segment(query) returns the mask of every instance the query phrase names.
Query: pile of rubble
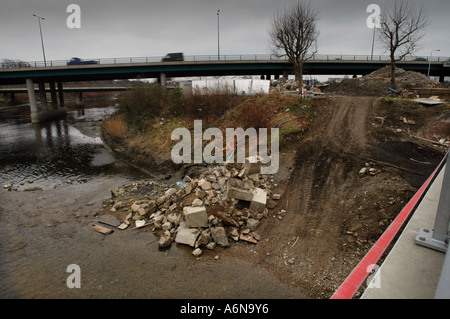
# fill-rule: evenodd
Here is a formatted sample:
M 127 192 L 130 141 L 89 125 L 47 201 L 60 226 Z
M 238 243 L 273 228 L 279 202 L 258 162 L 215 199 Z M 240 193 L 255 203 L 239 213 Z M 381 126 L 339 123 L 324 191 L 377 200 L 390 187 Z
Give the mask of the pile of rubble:
M 345 79 L 340 82 L 329 85 L 326 91 L 331 93 L 349 95 L 372 96 L 382 96 L 390 93 L 389 89 L 391 86 L 390 76 L 391 78 L 391 69 L 389 65 L 362 77 L 347 79 Z M 396 91 L 404 95 L 405 98 L 416 97 L 409 91 L 414 88 L 431 88 L 440 86 L 439 82 L 430 79 L 425 75 L 421 73 L 412 71 L 406 71 L 403 69 L 397 67 L 395 70 L 395 74 L 397 90 Z
M 213 249 L 217 246 L 226 247 L 240 240 L 255 244 L 262 238 L 257 231 L 262 219 L 270 215 L 266 203 L 271 193 L 270 187 L 274 183 L 271 175 L 259 174 L 261 163 L 247 159 L 246 163 L 239 166 L 235 164 L 226 166 L 217 166 L 209 168 L 198 176 L 192 178 L 186 175 L 183 180 L 170 184 L 159 184 L 153 181 L 134 183 L 122 187 L 116 192 L 111 192 L 114 198 L 110 199 L 111 211 L 115 212 L 121 210 L 128 212 L 118 229 L 124 229 L 134 224 L 136 228 L 151 226 L 153 233 L 159 237 L 159 247 L 168 247 L 174 242 L 178 244 L 184 244 L 194 248 L 193 253 L 196 257 L 202 253 L 202 249 Z M 145 189 L 149 189 L 147 194 L 139 196 L 130 195 L 133 191 Z M 281 199 L 279 194 L 272 194 L 271 198 L 275 200 Z

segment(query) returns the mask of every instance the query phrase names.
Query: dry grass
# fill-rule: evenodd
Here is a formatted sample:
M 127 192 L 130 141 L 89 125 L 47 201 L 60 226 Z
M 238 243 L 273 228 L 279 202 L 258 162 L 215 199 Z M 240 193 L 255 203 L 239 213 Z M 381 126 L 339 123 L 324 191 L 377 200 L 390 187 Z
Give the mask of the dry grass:
M 107 134 L 114 137 L 122 138 L 127 136 L 128 130 L 127 126 L 125 122 L 120 115 L 116 114 L 117 115 L 113 115 L 106 120 L 105 120 L 103 124 L 103 128 L 106 134 Z

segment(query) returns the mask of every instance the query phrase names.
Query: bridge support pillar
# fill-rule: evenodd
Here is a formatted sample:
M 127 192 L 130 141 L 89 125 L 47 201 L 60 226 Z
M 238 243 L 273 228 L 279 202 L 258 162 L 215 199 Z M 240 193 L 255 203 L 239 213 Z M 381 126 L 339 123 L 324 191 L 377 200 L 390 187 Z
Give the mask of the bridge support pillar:
M 26 79 L 26 82 L 29 100 L 30 106 L 30 114 L 32 123 L 38 123 L 48 121 L 57 118 L 65 116 L 66 112 L 65 108 L 60 108 L 56 107 L 47 109 L 47 102 L 44 82 L 42 81 L 38 82 L 39 87 L 39 91 L 41 102 L 41 107 L 38 107 L 36 100 L 36 97 L 33 80 L 31 79 Z M 52 94 L 52 101 L 57 101 L 53 97 L 56 97 L 56 94 Z M 52 86 L 50 83 L 50 90 L 52 90 Z
M 83 104 L 83 100 L 82 93 L 81 91 L 77 91 L 76 93 L 75 91 L 75 101 L 77 105 L 79 105 Z
M 64 99 L 63 86 L 62 82 L 58 82 L 58 92 L 59 102 L 59 106 L 62 108 L 64 108 Z
M 52 109 L 57 109 L 58 107 L 58 103 L 57 96 L 56 92 L 55 83 L 54 81 L 50 81 L 49 84 L 50 91 L 51 97 L 51 101 Z
M 288 78 L 289 72 L 287 71 L 283 71 L 283 78 L 287 80 Z
M 47 98 L 46 95 L 45 84 L 42 80 L 38 82 L 39 92 L 40 99 L 42 111 L 43 110 L 45 111 L 48 110 Z
M 160 75 L 159 82 L 161 86 L 166 87 L 166 74 L 164 73 L 160 73 Z
M 439 78 L 439 82 L 443 83 L 445 79 L 445 76 L 444 75 L 440 75 Z

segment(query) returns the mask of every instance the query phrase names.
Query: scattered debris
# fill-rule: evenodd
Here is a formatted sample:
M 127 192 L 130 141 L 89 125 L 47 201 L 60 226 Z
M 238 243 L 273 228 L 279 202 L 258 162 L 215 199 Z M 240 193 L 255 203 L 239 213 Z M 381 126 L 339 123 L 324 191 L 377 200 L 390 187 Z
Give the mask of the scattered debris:
M 229 247 L 232 242 L 243 241 L 256 245 L 262 238 L 256 231 L 264 217 L 268 217 L 269 213 L 266 204 L 269 197 L 280 199 L 282 194 L 271 194 L 270 190 L 273 181 L 268 175 L 258 174 L 261 167 L 260 159 L 248 158 L 243 165 L 233 164 L 210 167 L 197 176 L 184 176 L 182 182 L 178 181 L 173 183 L 141 182 L 124 185 L 116 191 L 111 191 L 112 198 L 108 200 L 109 210 L 119 215 L 125 216 L 117 228 L 125 229 L 131 224 L 135 225 L 134 229 L 153 224 L 152 232 L 159 237 L 159 247 L 163 248 L 168 247 L 174 242 L 192 247 L 194 256 L 200 256 L 202 252 L 201 248 L 213 249 L 217 246 L 224 247 Z
M 105 235 L 107 235 L 113 232 L 114 231 L 110 229 L 99 225 L 94 224 L 92 225 L 93 227 L 96 231 Z

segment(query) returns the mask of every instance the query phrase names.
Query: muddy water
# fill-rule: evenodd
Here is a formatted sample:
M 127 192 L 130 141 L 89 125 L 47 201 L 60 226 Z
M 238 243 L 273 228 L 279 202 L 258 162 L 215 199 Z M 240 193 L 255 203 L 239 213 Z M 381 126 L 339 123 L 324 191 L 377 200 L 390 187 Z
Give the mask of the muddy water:
M 96 213 L 101 207 L 102 201 L 110 196 L 110 191 L 127 182 L 150 177 L 118 160 L 104 146 L 99 136 L 98 124 L 103 117 L 113 111 L 112 107 L 86 106 L 84 110 L 69 111 L 67 118 L 44 124 L 30 124 L 27 111 L 10 117 L 2 112 L 0 123 L 0 268 L 0 298 L 304 298 L 305 294 L 297 289 L 281 282 L 264 268 L 251 262 L 246 256 L 252 254 L 251 246 L 240 246 L 238 257 L 228 249 L 217 249 L 196 260 L 191 254 L 191 249 L 174 245 L 168 250 L 162 251 L 158 249 L 157 240 L 151 233 L 133 230 L 115 231 L 109 235 L 103 235 L 93 230 L 92 225 L 97 219 Z M 67 272 L 67 267 L 72 264 L 79 265 L 81 288 L 68 288 L 67 280 L 71 273 Z M 4 184 L 13 183 L 12 190 L 3 189 Z M 213 257 L 217 255 L 221 257 L 217 260 Z

